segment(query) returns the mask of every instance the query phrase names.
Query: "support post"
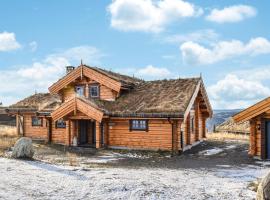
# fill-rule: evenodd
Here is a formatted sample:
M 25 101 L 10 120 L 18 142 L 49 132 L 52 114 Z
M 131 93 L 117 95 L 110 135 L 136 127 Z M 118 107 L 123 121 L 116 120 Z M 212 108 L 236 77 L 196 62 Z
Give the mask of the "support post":
M 67 120 L 66 123 L 66 131 L 65 144 L 66 146 L 70 146 L 70 136 L 71 138 L 70 129 L 70 123 L 71 125 L 70 120 Z
M 206 138 L 206 119 L 203 115 L 202 120 L 202 137 L 205 138 Z
M 253 156 L 256 154 L 256 142 L 255 144 L 256 140 L 256 121 L 252 119 L 251 121 L 250 119 L 250 136 L 249 140 L 250 138 L 249 154 Z
M 19 137 L 20 134 L 20 118 L 19 114 L 16 114 L 16 132 Z
M 97 149 L 101 148 L 101 136 L 100 123 L 98 122 L 96 122 L 96 147 Z
M 199 141 L 199 104 L 197 99 L 196 98 L 194 109 L 195 109 L 194 124 L 195 137 L 195 141 Z
M 185 128 L 184 126 L 185 129 L 184 134 L 186 145 L 189 145 L 190 143 L 190 114 L 188 114 L 188 115 L 185 122 Z

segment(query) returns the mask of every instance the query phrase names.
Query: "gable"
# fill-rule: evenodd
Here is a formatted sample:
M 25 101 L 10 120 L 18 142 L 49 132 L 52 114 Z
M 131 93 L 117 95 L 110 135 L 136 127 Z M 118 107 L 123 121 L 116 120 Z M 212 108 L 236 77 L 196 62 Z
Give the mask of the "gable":
M 246 109 L 233 116 L 234 121 L 236 122 L 240 122 L 247 121 L 266 112 L 270 110 L 270 97 L 269 97 L 265 99 Z
M 117 92 L 117 93 L 120 91 L 121 87 L 121 82 L 115 80 L 97 71 L 83 65 L 78 67 L 74 70 L 52 85 L 49 89 L 50 93 L 55 94 L 56 94 L 61 90 L 76 80 L 76 79 L 86 77 L 99 83 Z
M 213 112 L 212 109 L 211 105 L 208 98 L 204 85 L 202 80 L 200 80 L 196 87 L 192 96 L 185 111 L 184 115 L 184 119 L 188 119 L 187 118 L 192 108 L 195 103 L 198 103 L 200 111 L 203 114 L 208 116 L 206 117 L 212 117 Z
M 92 119 L 97 120 L 95 121 L 101 122 L 103 116 L 103 112 L 99 110 L 96 106 L 90 104 L 90 102 L 88 102 L 88 103 L 81 99 L 81 98 L 76 97 L 64 103 L 54 111 L 51 114 L 52 117 L 54 121 L 56 121 L 62 118 L 63 118 L 73 112 L 75 116 L 77 112 L 78 111 L 79 111 Z

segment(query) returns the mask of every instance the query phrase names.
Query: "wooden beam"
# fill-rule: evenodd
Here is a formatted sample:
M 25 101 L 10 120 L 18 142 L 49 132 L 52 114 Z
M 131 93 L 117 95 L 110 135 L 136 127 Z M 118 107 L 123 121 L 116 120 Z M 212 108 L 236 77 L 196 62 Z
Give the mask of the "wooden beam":
M 234 121 L 236 122 L 240 122 L 249 120 L 269 110 L 270 110 L 270 97 L 267 98 L 250 107 L 233 116 Z

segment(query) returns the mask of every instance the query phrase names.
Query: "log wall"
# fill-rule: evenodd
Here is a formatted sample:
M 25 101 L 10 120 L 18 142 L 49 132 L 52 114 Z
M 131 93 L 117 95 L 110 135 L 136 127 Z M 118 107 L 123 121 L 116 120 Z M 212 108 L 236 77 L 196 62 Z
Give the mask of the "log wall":
M 56 122 L 54 121 L 52 121 L 52 142 L 58 144 L 65 144 L 66 136 L 66 128 L 56 128 Z M 66 126 L 68 126 L 67 122 L 66 121 Z
M 129 131 L 129 120 L 125 119 L 113 119 L 115 120 L 110 120 L 109 125 L 109 136 L 108 140 L 109 146 L 114 147 L 123 147 L 139 149 L 163 150 L 172 150 L 172 125 L 165 119 L 161 120 L 155 119 L 150 119 L 148 122 L 149 128 L 148 132 L 144 131 Z
M 24 127 L 24 135 L 25 137 L 29 137 L 33 139 L 36 139 L 47 140 L 48 137 L 46 123 L 46 119 L 44 118 L 42 118 L 42 126 L 32 126 L 32 116 L 36 116 L 34 115 L 30 115 L 30 114 L 28 115 L 24 115 L 23 125 Z
M 116 92 L 113 90 L 92 80 L 88 80 L 82 79 L 83 80 L 79 80 L 74 83 L 71 84 L 64 88 L 63 88 L 61 93 L 63 102 L 67 101 L 70 99 L 75 97 L 76 96 L 75 87 L 78 86 L 84 86 L 84 96 L 88 98 L 89 96 L 89 89 L 92 84 L 94 85 L 98 85 L 99 87 L 99 93 L 100 97 L 98 97 L 102 100 L 114 101 L 115 100 L 117 96 L 117 92 Z

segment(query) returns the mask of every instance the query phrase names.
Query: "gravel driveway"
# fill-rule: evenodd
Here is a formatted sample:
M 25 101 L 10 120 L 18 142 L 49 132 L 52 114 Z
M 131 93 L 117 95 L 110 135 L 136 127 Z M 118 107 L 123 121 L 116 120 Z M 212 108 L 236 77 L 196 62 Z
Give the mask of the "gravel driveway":
M 162 154 L 147 152 L 110 151 L 106 150 L 96 152 L 90 149 L 87 154 L 80 152 L 66 153 L 58 148 L 39 146 L 36 156 L 37 161 L 26 161 L 14 160 L 6 158 L 0 158 L 0 199 L 246 199 L 254 199 L 256 193 L 249 188 L 249 184 L 267 173 L 268 169 L 268 162 L 262 162 L 251 159 L 247 155 L 247 150 L 248 146 L 245 142 L 233 141 L 222 142 L 218 141 L 206 141 L 179 156 L 172 157 L 168 154 Z

